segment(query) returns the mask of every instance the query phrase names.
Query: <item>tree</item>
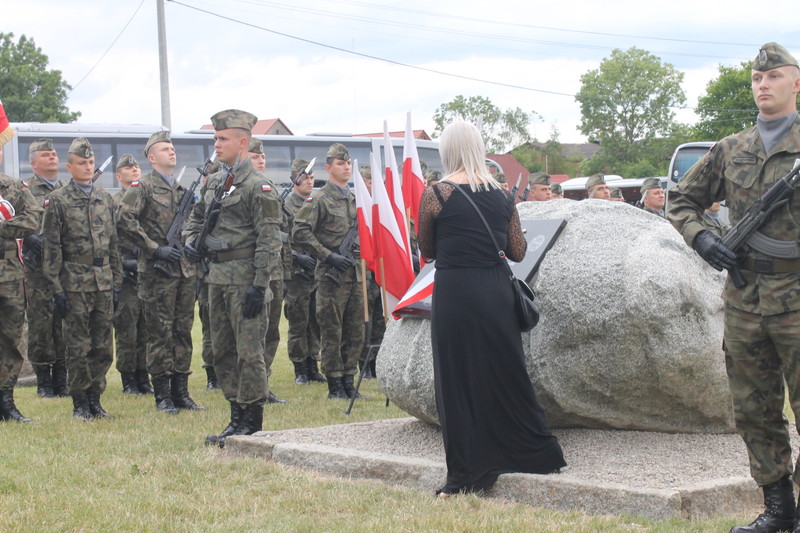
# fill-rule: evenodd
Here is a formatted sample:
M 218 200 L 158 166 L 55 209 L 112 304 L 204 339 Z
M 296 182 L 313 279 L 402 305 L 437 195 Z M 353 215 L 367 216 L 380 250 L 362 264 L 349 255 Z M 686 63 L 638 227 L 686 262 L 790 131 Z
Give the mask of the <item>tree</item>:
M 696 109 L 700 119 L 693 129 L 695 138 L 699 140 L 717 140 L 752 126 L 756 120 L 758 109 L 754 101 L 751 86 L 751 62 L 746 61 L 735 67 L 719 66 L 719 76 L 708 83 L 705 95 L 700 97 Z
M 0 97 L 9 120 L 20 122 L 72 122 L 80 116 L 80 112 L 70 112 L 66 105 L 67 92 L 72 87 L 64 81 L 59 70 L 47 70 L 48 58 L 35 44 L 33 40 L 22 35 L 16 44 L 13 41 L 14 33 L 0 33 Z
M 659 58 L 644 50 L 634 47 L 626 51 L 613 50 L 610 58 L 604 59 L 599 68 L 585 73 L 581 78 L 581 88 L 575 98 L 580 103 L 582 116 L 580 128 L 581 133 L 600 143 L 600 150 L 585 166 L 585 170 L 612 172 L 624 165 L 637 163 L 653 157 L 649 150 L 656 138 L 670 136 L 677 125 L 671 108 L 685 103 L 686 97 L 681 85 L 684 75 L 668 63 L 662 64 Z
M 482 122 L 481 132 L 488 153 L 504 153 L 508 150 L 531 139 L 528 128 L 532 120 L 540 116 L 534 112 L 525 112 L 519 107 L 512 109 L 502 110 L 485 97 L 477 96 L 466 98 L 459 94 L 455 99 L 450 102 L 440 105 L 433 117 L 436 126 L 432 134 L 434 138 L 439 136 L 447 124 L 457 119 L 462 119 L 477 125 Z

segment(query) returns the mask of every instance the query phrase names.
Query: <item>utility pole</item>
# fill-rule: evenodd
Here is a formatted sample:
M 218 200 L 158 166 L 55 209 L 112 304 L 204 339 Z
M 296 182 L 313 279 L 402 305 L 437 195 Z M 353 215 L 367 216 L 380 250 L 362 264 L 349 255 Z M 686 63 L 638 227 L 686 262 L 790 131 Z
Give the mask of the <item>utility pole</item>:
M 171 130 L 171 119 L 169 89 L 168 67 L 164 7 L 164 0 L 156 0 L 157 6 L 158 40 L 159 52 L 160 82 L 161 116 L 162 124 L 166 127 Z

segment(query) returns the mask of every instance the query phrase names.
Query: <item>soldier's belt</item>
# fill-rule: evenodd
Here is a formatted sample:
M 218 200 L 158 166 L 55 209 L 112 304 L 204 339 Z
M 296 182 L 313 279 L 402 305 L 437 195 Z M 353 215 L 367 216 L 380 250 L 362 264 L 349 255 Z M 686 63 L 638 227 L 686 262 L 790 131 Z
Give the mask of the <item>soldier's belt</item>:
M 750 256 L 746 256 L 740 263 L 740 268 L 760 274 L 774 274 L 794 272 L 800 272 L 800 258 L 792 259 L 757 258 Z
M 108 257 L 95 257 L 87 255 L 75 255 L 67 253 L 63 253 L 63 260 L 67 262 L 98 267 L 105 266 L 108 262 Z
M 255 244 L 254 244 L 247 247 L 228 250 L 221 250 L 217 252 L 213 252 L 209 254 L 210 260 L 214 263 L 218 263 L 237 259 L 250 258 L 254 257 L 256 248 Z

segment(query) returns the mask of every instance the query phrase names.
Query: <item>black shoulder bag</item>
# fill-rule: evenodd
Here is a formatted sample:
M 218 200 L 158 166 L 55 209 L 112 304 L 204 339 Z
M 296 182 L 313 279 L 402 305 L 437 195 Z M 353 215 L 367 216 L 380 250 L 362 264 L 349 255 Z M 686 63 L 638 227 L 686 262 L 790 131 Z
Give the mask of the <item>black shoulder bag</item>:
M 515 277 L 511 268 L 506 259 L 505 253 L 499 246 L 484 216 L 478 207 L 466 192 L 465 192 L 455 183 L 447 182 L 452 184 L 469 202 L 475 209 L 484 224 L 491 239 L 495 247 L 498 251 L 499 260 L 507 269 L 509 274 L 515 301 L 515 308 L 521 332 L 527 332 L 534 328 L 537 324 L 539 320 L 539 312 L 534 300 L 535 295 L 528 283 Z

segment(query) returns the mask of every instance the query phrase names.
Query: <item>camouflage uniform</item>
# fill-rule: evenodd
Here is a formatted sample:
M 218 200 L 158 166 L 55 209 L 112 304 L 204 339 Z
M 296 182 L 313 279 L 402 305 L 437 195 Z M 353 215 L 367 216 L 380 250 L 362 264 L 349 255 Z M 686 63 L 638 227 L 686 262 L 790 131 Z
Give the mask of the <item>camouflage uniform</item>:
M 723 236 L 728 232 L 729 226 L 721 221 L 718 217 L 711 216 L 708 212 L 704 212 L 701 220 L 700 221 L 704 228 L 709 230 L 719 236 Z
M 783 415 L 784 397 L 784 379 L 789 388 L 790 403 L 796 418 L 800 421 L 800 261 L 793 259 L 783 260 L 789 265 L 784 269 L 777 260 L 751 250 L 739 263 L 747 286 L 738 290 L 728 278 L 724 291 L 725 309 L 724 343 L 726 364 L 733 400 L 736 426 L 748 449 L 752 477 L 761 486 L 770 485 L 792 473 L 791 448 L 786 420 Z M 790 132 L 767 154 L 758 129 L 754 127 L 721 140 L 694 166 L 670 193 L 668 218 L 691 246 L 698 234 L 706 229 L 703 223 L 703 211 L 715 201 L 726 200 L 732 225 L 737 223 L 748 208 L 772 185 L 789 171 L 800 154 L 800 118 L 796 118 Z M 795 192 L 788 205 L 775 211 L 759 231 L 772 239 L 800 243 L 800 195 Z M 800 468 L 794 466 L 794 483 L 800 483 Z M 759 272 L 772 270 L 776 273 L 759 273 L 754 270 L 754 259 L 759 259 Z

